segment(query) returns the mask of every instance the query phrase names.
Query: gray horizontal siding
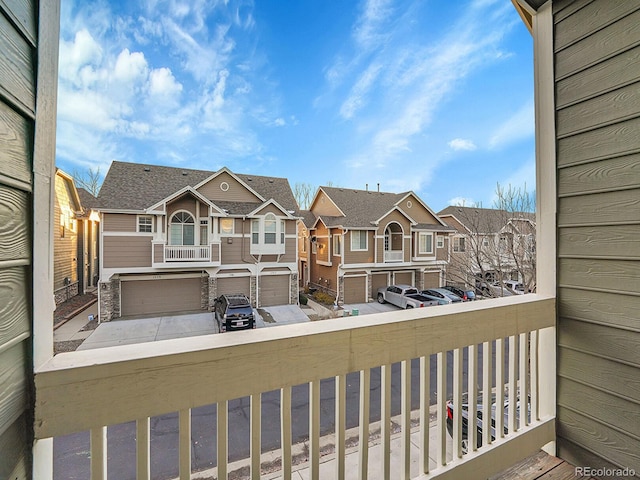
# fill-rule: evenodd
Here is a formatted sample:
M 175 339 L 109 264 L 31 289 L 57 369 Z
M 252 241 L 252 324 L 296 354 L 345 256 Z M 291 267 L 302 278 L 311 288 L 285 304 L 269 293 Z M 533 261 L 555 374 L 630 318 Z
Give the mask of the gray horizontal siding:
M 558 391 L 558 455 L 576 464 L 597 467 L 628 467 L 640 471 L 640 304 L 640 134 L 640 3 L 602 0 L 567 2 L 554 2 L 555 35 L 556 117 L 558 181 Z
M 35 5 L 33 0 L 0 0 L 0 385 L 0 479 L 21 480 L 31 478 L 30 433 L 33 425 L 29 425 L 31 401 L 27 392 L 32 370 L 31 336 L 32 254 L 32 174 L 33 168 L 35 97 L 36 28 Z

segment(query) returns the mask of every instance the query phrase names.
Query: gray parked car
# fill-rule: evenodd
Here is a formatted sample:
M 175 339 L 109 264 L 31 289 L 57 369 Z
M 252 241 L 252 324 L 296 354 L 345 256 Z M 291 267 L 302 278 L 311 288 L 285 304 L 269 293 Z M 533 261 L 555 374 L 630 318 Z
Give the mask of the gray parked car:
M 450 304 L 456 302 L 460 302 L 463 300 L 451 292 L 447 290 L 439 288 L 430 289 L 422 290 L 420 294 L 430 299 L 437 301 L 439 305 L 446 304 Z

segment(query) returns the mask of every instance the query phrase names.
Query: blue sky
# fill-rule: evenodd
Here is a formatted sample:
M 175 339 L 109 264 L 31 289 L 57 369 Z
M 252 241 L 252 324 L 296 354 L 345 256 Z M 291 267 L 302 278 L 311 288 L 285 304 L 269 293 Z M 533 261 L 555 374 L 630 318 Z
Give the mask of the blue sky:
M 492 206 L 496 184 L 535 187 L 532 39 L 509 0 L 380 0 L 358 1 L 318 0 L 151 0 L 127 1 L 62 0 L 57 136 L 57 166 L 70 173 L 98 167 L 104 175 L 113 160 L 215 170 L 225 166 L 236 172 L 287 177 L 292 186 L 296 183 L 377 189 L 395 192 L 414 190 L 434 211 L 462 201 Z

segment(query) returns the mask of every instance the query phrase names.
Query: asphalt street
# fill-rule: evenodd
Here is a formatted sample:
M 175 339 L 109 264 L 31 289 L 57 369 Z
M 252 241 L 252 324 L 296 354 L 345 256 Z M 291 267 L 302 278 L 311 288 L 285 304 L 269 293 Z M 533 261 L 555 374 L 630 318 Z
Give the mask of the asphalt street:
M 175 478 L 178 473 L 178 413 L 151 418 L 151 457 L 152 479 L 164 479 Z M 54 479 L 59 480 L 89 479 L 89 432 L 83 432 L 54 439 Z M 108 427 L 108 478 L 115 480 L 135 480 L 135 422 Z M 195 472 L 216 466 L 216 405 L 192 409 L 192 467 Z M 249 397 L 229 401 L 229 426 L 228 449 L 230 453 L 229 462 L 248 457 L 250 440 L 250 408 Z M 262 394 L 262 452 L 271 451 L 280 448 L 280 395 L 279 390 Z M 309 410 L 308 384 L 292 388 L 292 436 L 294 444 L 308 439 Z M 335 392 L 334 378 L 321 381 L 320 419 L 322 436 L 334 431 Z M 347 428 L 356 427 L 359 421 L 359 372 L 347 375 L 347 393 L 346 416 Z M 374 422 L 380 419 L 380 368 L 371 369 L 370 420 Z M 400 364 L 393 364 L 392 369 L 392 416 L 400 414 Z M 411 376 L 412 409 L 419 409 L 419 360 L 412 361 Z M 436 358 L 432 355 L 430 368 L 431 374 L 431 404 L 435 404 Z M 451 397 L 452 379 L 452 352 L 448 352 L 447 371 L 447 397 Z M 467 355 L 466 348 L 462 364 L 466 366 Z M 463 376 L 466 385 L 467 371 L 464 367 Z M 483 362 L 477 361 L 479 370 Z M 479 382 L 483 379 L 479 372 Z M 480 347 L 478 354 L 483 354 Z

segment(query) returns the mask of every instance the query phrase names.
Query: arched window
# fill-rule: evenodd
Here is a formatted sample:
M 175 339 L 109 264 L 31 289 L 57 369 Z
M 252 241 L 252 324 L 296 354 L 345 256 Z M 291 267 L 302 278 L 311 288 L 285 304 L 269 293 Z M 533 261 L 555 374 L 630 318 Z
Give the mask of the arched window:
M 194 233 L 195 229 L 194 218 L 187 212 L 181 211 L 176 213 L 171 217 L 170 224 L 170 245 L 194 245 Z
M 277 226 L 275 214 L 269 213 L 265 216 L 264 229 L 264 244 L 276 244 L 276 234 Z

